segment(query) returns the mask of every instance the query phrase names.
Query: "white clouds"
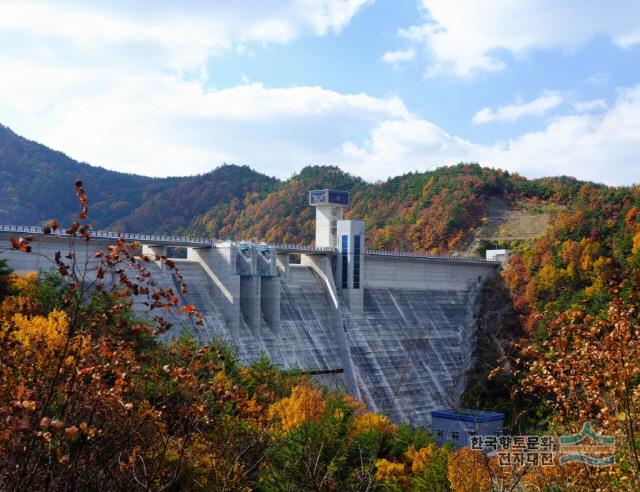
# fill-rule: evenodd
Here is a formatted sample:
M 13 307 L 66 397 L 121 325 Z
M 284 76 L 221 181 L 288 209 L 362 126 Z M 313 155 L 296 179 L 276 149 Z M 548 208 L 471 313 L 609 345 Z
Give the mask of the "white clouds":
M 348 144 L 343 147 L 344 159 L 350 168 L 372 179 L 396 175 L 401 172 L 430 169 L 437 166 L 465 161 L 479 162 L 484 165 L 516 171 L 528 177 L 550 176 L 563 174 L 610 184 L 623 184 L 640 183 L 640 85 L 632 88 L 620 90 L 617 99 L 609 110 L 601 114 L 568 115 L 556 118 L 543 130 L 524 134 L 516 138 L 489 145 L 477 144 L 450 134 L 429 122 L 417 119 L 378 123 L 362 145 Z
M 383 62 L 395 64 L 399 62 L 403 62 L 410 61 L 414 59 L 416 55 L 415 49 L 409 48 L 411 49 L 403 50 L 391 51 L 385 52 L 382 58 Z
M 336 151 L 354 131 L 365 132 L 379 120 L 408 118 L 410 114 L 399 97 L 377 98 L 362 94 L 343 94 L 318 87 L 269 88 L 257 82 L 220 90 L 205 89 L 201 80 L 184 80 L 169 73 L 124 74 L 107 70 L 83 72 L 79 70 L 38 66 L 0 56 L 0 65 L 12 76 L 0 78 L 0 114 L 14 114 L 8 122 L 16 131 L 56 149 L 64 150 L 75 158 L 114 169 L 151 175 L 181 175 L 207 171 L 226 161 L 250 164 L 265 172 L 285 177 L 307 163 L 338 162 Z M 43 92 L 42 81 L 52 81 Z
M 595 99 L 593 100 L 576 102 L 571 105 L 577 112 L 585 112 L 601 110 L 607 109 L 608 105 L 605 99 Z
M 546 92 L 535 99 L 528 102 L 519 101 L 518 103 L 511 105 L 501 106 L 495 109 L 486 107 L 478 111 L 474 116 L 472 120 L 476 124 L 488 123 L 497 121 L 502 122 L 512 122 L 526 116 L 542 116 L 552 109 L 556 108 L 563 103 L 564 98 L 559 92 Z
M 26 3 L 0 7 L 0 121 L 22 134 L 87 162 L 117 170 L 153 175 L 182 175 L 208 171 L 225 161 L 251 165 L 262 172 L 285 177 L 305 165 L 332 163 L 372 180 L 461 161 L 474 161 L 518 171 L 530 177 L 566 173 L 582 178 L 621 183 L 640 181 L 640 87 L 622 90 L 608 108 L 605 100 L 573 101 L 573 93 L 545 92 L 533 100 L 479 111 L 474 118 L 476 122 L 513 121 L 528 115 L 545 115 L 568 100 L 576 113 L 551 119 L 542 130 L 491 144 L 479 144 L 448 131 L 410 111 L 398 96 L 374 97 L 364 93 L 343 93 L 318 86 L 269 87 L 246 77 L 238 87 L 212 88 L 204 61 L 222 50 L 251 50 L 250 43 L 281 42 L 305 35 L 321 35 L 342 30 L 365 0 L 301 0 L 277 3 L 265 12 L 268 2 L 257 1 L 240 11 L 235 2 L 217 2 L 215 17 L 206 10 L 211 3 L 197 4 L 188 17 L 166 13 L 172 4 L 159 3 L 163 13 L 145 9 L 143 22 L 130 9 L 141 8 L 137 2 L 115 2 L 107 14 L 80 2 L 71 10 L 67 1 L 54 8 Z M 480 33 L 478 45 L 456 35 L 461 26 L 444 20 L 442 25 L 431 24 L 405 31 L 405 37 L 424 43 L 425 35 L 438 44 L 434 63 L 448 70 L 500 69 L 502 62 L 492 50 L 511 39 L 500 32 Z M 411 48 L 385 54 L 384 61 L 393 64 L 411 60 L 419 54 Z M 513 51 L 523 53 L 537 45 L 541 33 L 531 30 L 534 39 L 513 43 Z M 483 16 L 462 26 L 474 36 Z M 524 31 L 523 20 L 516 17 L 513 35 Z M 508 8 L 513 16 L 524 2 Z M 459 44 L 447 46 L 448 36 Z M 444 32 L 444 24 L 456 27 Z
M 416 170 L 423 171 L 437 166 L 471 159 L 473 155 L 473 145 L 463 139 L 451 135 L 429 121 L 417 118 L 409 118 L 401 120 L 379 122 L 372 130 L 369 136 L 361 146 L 350 142 L 344 144 L 342 150 L 342 161 L 348 170 L 369 180 L 381 179 Z
M 431 60 L 427 70 L 428 75 L 450 73 L 462 77 L 468 77 L 479 71 L 496 71 L 505 68 L 505 60 L 499 51 L 506 51 L 517 57 L 523 57 L 532 50 L 554 48 L 573 50 L 600 34 L 607 36 L 620 46 L 626 48 L 640 42 L 640 3 L 634 0 L 622 0 L 605 8 L 599 0 L 569 0 L 560 2 L 552 0 L 489 0 L 481 2 L 474 0 L 461 0 L 454 2 L 446 0 L 421 0 L 428 21 L 423 24 L 400 30 L 399 35 L 412 41 L 425 49 Z
M 55 3 L 28 0 L 0 5 L 0 121 L 22 134 L 69 153 L 75 158 L 118 170 L 152 175 L 185 174 L 207 171 L 225 161 L 249 163 L 267 172 L 284 176 L 321 155 L 323 146 L 338 147 L 348 124 L 358 128 L 380 118 L 404 117 L 408 112 L 398 98 L 378 99 L 362 94 L 342 94 L 317 87 L 267 88 L 256 82 L 220 90 L 213 89 L 207 75 L 206 60 L 225 51 L 247 52 L 251 43 L 282 43 L 301 37 L 339 32 L 369 0 L 291 0 L 274 2 L 265 0 L 188 2 L 132 2 L 116 0 L 103 4 L 66 0 Z
M 109 2 L 100 4 L 68 0 L 54 3 L 41 1 L 27 0 L 19 2 L 0 4 L 0 30 L 39 37 L 43 43 L 58 38 L 74 44 L 81 49 L 107 44 L 117 49 L 129 44 L 161 47 L 171 66 L 180 67 L 196 65 L 217 51 L 251 42 L 266 43 L 283 43 L 305 35 L 324 35 L 330 32 L 339 32 L 369 0 L 286 0 L 275 2 L 252 0 L 240 2 L 168 2 Z

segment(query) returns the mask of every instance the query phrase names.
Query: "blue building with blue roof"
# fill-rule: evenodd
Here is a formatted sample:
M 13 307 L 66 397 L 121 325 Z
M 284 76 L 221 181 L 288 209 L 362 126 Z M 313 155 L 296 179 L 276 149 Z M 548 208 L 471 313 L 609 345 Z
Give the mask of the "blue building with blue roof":
M 505 415 L 504 413 L 471 409 L 444 409 L 431 411 L 432 431 L 439 445 L 449 442 L 458 448 L 464 447 L 469 445 L 471 436 L 476 435 L 502 435 L 503 431 Z

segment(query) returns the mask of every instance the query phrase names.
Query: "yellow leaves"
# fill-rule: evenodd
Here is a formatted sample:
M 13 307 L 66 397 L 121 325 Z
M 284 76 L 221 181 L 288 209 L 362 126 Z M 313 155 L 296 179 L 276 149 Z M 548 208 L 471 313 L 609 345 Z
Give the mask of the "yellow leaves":
M 21 356 L 26 357 L 34 357 L 35 364 L 31 363 L 32 369 L 50 371 L 55 369 L 50 363 L 55 358 L 57 353 L 65 346 L 69 328 L 69 319 L 64 311 L 54 310 L 48 316 L 34 315 L 27 315 L 20 313 L 15 313 L 9 322 L 14 328 L 12 335 L 15 340 L 21 344 Z M 64 366 L 69 367 L 75 365 L 76 361 L 88 353 L 90 342 L 87 336 L 77 335 L 70 342 L 67 347 L 67 355 L 64 360 Z
M 539 291 L 548 292 L 553 292 L 560 288 L 563 288 L 566 282 L 570 281 L 575 272 L 573 269 L 569 270 L 565 270 L 560 268 L 557 268 L 550 264 L 546 264 L 540 269 L 537 280 L 537 287 Z
M 375 463 L 376 470 L 375 479 L 380 482 L 395 482 L 404 483 L 408 482 L 409 478 L 407 475 L 405 465 L 401 463 L 396 463 L 389 461 L 386 459 L 378 459 Z
M 353 437 L 367 432 L 371 430 L 374 430 L 384 436 L 389 436 L 393 434 L 397 431 L 397 426 L 389 422 L 389 420 L 386 416 L 371 412 L 366 412 L 360 415 L 359 415 L 354 418 L 350 432 Z
M 30 346 L 40 339 L 46 340 L 49 347 L 56 347 L 60 345 L 66 335 L 68 328 L 68 319 L 65 313 L 54 309 L 47 317 L 41 316 L 33 316 L 29 317 L 18 313 L 13 318 L 13 322 L 17 329 L 16 334 L 16 338 L 26 347 Z
M 485 461 L 485 457 L 482 452 L 473 451 L 468 448 L 462 448 L 449 456 L 447 468 L 448 476 L 452 491 L 456 492 L 489 491 L 492 487 L 491 477 L 489 471 L 490 467 Z
M 240 379 L 244 382 L 246 382 L 250 381 L 252 376 L 250 371 L 249 371 L 248 367 L 244 366 L 242 366 L 239 370 L 239 375 Z
M 22 408 L 32 411 L 36 409 L 36 402 L 32 400 L 24 400 L 26 401 L 22 401 L 21 404 Z
M 638 231 L 633 237 L 632 254 L 637 255 L 640 251 L 640 231 Z
M 412 472 L 415 474 L 422 472 L 432 460 L 434 451 L 433 443 L 427 446 L 416 451 L 413 446 L 405 453 L 405 457 L 412 463 L 411 466 Z
M 15 314 L 19 313 L 25 315 L 30 315 L 36 313 L 36 306 L 34 302 L 31 298 L 19 295 L 11 296 L 4 299 L 0 305 L 0 323 L 4 321 L 10 321 Z
M 13 274 L 9 276 L 9 284 L 8 286 L 10 290 L 18 293 L 26 297 L 31 297 L 35 296 L 37 289 L 37 273 L 33 272 L 23 275 Z
M 605 290 L 605 285 L 601 279 L 596 279 L 591 286 L 585 287 L 584 292 L 585 296 L 590 298 L 594 297 Z
M 222 388 L 227 389 L 231 388 L 232 384 L 231 380 L 228 377 L 225 373 L 223 370 L 216 372 L 213 382 L 214 386 Z
M 617 414 L 617 419 L 620 421 L 625 421 L 626 419 L 626 414 L 625 412 L 621 412 Z
M 292 389 L 291 396 L 284 398 L 270 406 L 268 412 L 268 418 L 279 420 L 281 428 L 285 433 L 295 428 L 303 422 L 309 420 L 316 420 L 324 413 L 325 405 L 322 392 L 320 389 L 312 387 L 308 382 L 303 382 Z

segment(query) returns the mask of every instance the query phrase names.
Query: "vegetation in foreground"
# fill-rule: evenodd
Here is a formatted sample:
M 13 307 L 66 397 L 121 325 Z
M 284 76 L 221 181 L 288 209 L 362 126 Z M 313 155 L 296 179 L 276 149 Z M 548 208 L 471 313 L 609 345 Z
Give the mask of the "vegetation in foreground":
M 61 277 L 49 274 L 3 275 L 5 295 L 0 306 L 0 417 L 0 483 L 9 490 L 168 490 L 423 490 L 432 491 L 513 490 L 514 486 L 530 490 L 562 490 L 596 483 L 613 491 L 623 484 L 626 474 L 595 474 L 586 467 L 556 466 L 548 468 L 502 468 L 481 453 L 435 446 L 432 437 L 424 430 L 391 424 L 385 416 L 373 413 L 347 395 L 323 390 L 299 374 L 282 372 L 264 359 L 247 366 L 240 365 L 230 348 L 220 342 L 201 347 L 186 335 L 166 345 L 155 342 L 152 326 L 137 319 L 119 288 L 110 293 L 95 291 L 82 303 Z

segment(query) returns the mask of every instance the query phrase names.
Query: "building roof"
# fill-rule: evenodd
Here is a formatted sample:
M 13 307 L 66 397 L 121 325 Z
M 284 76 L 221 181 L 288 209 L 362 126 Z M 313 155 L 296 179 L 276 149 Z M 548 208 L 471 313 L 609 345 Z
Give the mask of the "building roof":
M 473 409 L 443 409 L 441 410 L 437 410 L 431 411 L 432 418 L 441 418 L 453 420 L 472 422 L 487 422 L 504 420 L 505 414 L 501 412 L 496 412 Z

